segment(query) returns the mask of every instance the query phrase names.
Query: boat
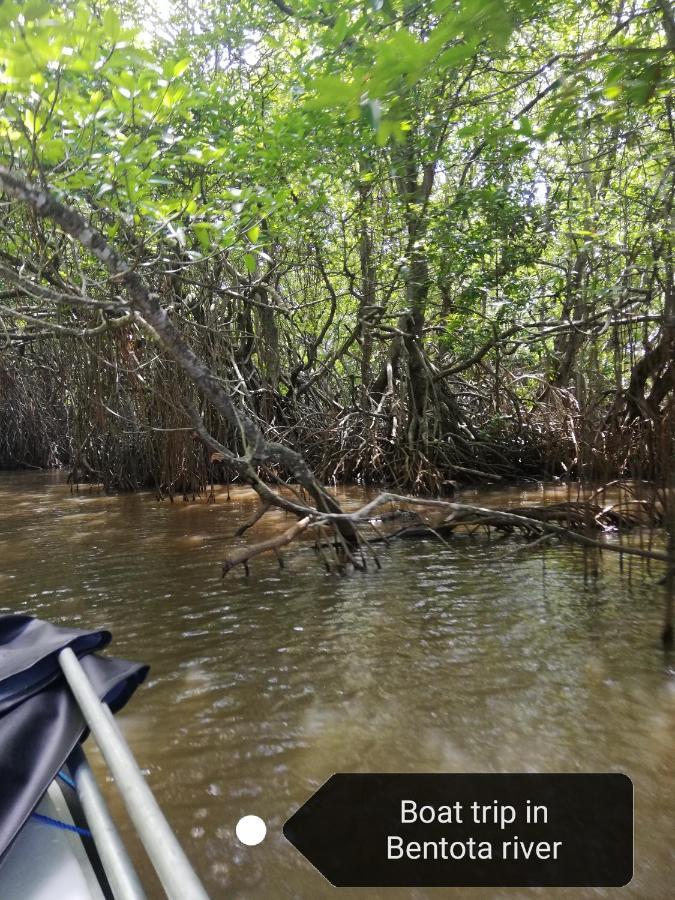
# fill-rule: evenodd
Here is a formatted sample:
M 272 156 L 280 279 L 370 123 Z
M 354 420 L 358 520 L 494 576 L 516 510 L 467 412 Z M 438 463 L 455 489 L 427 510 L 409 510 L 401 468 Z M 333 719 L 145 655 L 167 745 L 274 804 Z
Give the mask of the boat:
M 146 893 L 113 821 L 81 744 L 88 735 L 95 741 L 121 795 L 132 822 L 169 900 L 208 900 L 208 896 L 160 808 L 114 719 L 147 675 L 147 666 L 100 653 L 112 640 L 108 630 L 87 631 L 60 626 L 26 615 L 1 615 L 0 620 L 0 899 L 14 900 L 144 900 Z

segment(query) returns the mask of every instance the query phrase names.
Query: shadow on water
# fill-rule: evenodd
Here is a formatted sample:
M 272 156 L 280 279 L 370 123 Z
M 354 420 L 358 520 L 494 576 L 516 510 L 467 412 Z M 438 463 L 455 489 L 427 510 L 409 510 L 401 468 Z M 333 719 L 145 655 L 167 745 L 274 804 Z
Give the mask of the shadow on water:
M 151 676 L 119 720 L 165 810 L 214 898 L 322 898 L 335 893 L 281 837 L 282 822 L 334 771 L 625 771 L 636 785 L 636 875 L 631 887 L 620 890 L 484 890 L 388 891 L 386 897 L 437 898 L 590 897 L 670 898 L 675 859 L 672 838 L 675 809 L 675 661 L 658 647 L 663 602 L 655 573 L 636 567 L 630 580 L 621 576 L 617 558 L 604 558 L 600 580 L 584 584 L 584 561 L 579 551 L 564 548 L 513 555 L 510 545 L 457 539 L 447 549 L 431 542 L 402 543 L 383 553 L 383 571 L 340 579 L 323 573 L 308 551 L 287 555 L 285 572 L 271 558 L 255 560 L 250 579 L 237 569 L 222 582 L 219 565 L 237 527 L 251 514 L 254 502 L 248 492 L 213 504 L 160 503 L 149 495 L 110 497 L 86 488 L 76 495 L 55 475 L 0 474 L 0 601 L 3 611 L 27 612 L 59 622 L 112 629 L 116 653 L 151 663 Z M 236 819 L 249 812 L 261 815 L 268 822 L 268 838 L 257 848 L 242 847 L 233 836 Z M 259 537 L 286 520 L 279 513 L 257 528 Z M 341 897 L 379 898 L 384 892 L 344 890 Z M 518 490 L 505 495 L 518 501 L 538 498 Z M 120 807 L 111 789 L 112 809 Z

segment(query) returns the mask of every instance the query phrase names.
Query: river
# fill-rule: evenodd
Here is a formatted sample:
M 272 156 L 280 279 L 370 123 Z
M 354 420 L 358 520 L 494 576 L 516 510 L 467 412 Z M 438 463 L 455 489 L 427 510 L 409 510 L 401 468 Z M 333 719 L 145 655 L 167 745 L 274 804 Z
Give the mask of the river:
M 446 547 L 430 541 L 403 542 L 381 551 L 383 570 L 341 577 L 324 573 L 310 551 L 287 553 L 284 571 L 271 555 L 252 561 L 250 578 L 239 568 L 222 580 L 219 567 L 236 529 L 255 509 L 255 496 L 243 489 L 218 494 L 216 504 L 157 501 L 152 494 L 109 496 L 87 486 L 72 494 L 61 474 L 0 472 L 0 611 L 21 612 L 80 627 L 111 629 L 115 654 L 148 662 L 152 672 L 118 720 L 169 819 L 213 898 L 301 900 L 339 896 L 281 836 L 282 823 L 334 771 L 504 772 L 626 772 L 634 780 L 636 801 L 636 872 L 631 886 L 621 889 L 341 890 L 342 898 L 596 898 L 672 898 L 675 873 L 675 659 L 659 647 L 664 589 L 654 587 L 661 573 L 634 562 L 631 579 L 620 573 L 617 557 L 606 553 L 598 580 L 585 579 L 582 552 L 566 548 L 517 552 L 514 544 L 459 538 Z M 250 812 L 266 819 L 269 836 L 258 847 L 242 847 L 233 835 L 236 820 Z M 468 494 L 468 502 L 535 500 L 541 492 L 512 489 L 499 495 Z M 264 536 L 290 520 L 274 511 L 244 539 Z M 112 785 L 105 783 L 113 810 L 129 833 Z M 92 750 L 92 763 L 102 772 L 100 760 Z M 151 896 L 163 896 L 151 882 Z

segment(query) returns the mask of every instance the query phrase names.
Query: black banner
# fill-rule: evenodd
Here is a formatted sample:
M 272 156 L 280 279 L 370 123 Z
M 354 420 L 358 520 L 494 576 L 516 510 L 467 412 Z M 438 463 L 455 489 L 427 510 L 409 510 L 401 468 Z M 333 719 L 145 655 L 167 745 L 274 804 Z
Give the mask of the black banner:
M 624 886 L 633 875 L 633 785 L 624 774 L 335 774 L 284 824 L 284 835 L 333 885 L 347 887 L 594 886 Z

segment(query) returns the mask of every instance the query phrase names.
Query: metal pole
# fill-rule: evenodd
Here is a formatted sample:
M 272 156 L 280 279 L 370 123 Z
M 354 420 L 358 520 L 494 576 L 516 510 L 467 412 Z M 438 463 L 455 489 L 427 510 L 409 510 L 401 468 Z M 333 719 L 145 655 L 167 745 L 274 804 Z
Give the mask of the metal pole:
M 110 814 L 91 769 L 82 751 L 78 745 L 71 755 L 69 766 L 85 816 L 115 900 L 146 900 L 146 895 Z
M 152 794 L 131 751 L 118 730 L 110 719 L 77 658 L 69 647 L 59 653 L 60 665 L 95 740 L 117 784 L 131 819 L 170 900 L 208 900 L 208 896 Z

